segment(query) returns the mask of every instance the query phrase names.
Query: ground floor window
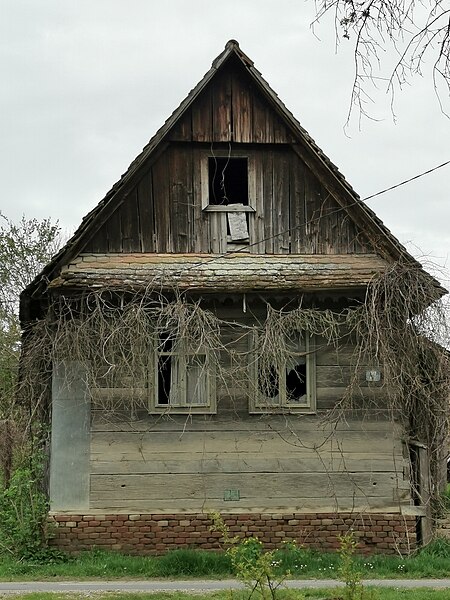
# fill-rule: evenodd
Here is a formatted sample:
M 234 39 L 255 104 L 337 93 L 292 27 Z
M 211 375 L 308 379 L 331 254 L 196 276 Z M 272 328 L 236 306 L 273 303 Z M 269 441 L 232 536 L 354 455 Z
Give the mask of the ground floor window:
M 250 412 L 311 412 L 315 410 L 315 355 L 311 337 L 306 333 L 297 333 L 284 340 L 284 348 L 280 348 L 279 355 L 265 356 L 259 335 L 254 333 L 252 342 L 254 349 L 251 361 L 251 383 Z
M 151 392 L 150 412 L 159 412 L 184 413 L 189 412 L 214 413 L 216 409 L 214 377 L 208 351 L 190 347 L 183 339 L 175 339 L 171 334 L 160 334 L 154 354 Z

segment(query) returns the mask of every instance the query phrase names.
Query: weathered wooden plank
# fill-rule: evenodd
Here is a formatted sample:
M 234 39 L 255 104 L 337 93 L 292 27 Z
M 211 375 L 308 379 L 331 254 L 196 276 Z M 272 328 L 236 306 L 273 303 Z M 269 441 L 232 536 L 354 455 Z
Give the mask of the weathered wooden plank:
M 325 253 L 332 254 L 339 245 L 338 226 L 338 221 L 340 217 L 340 210 L 338 210 L 337 204 L 331 196 L 330 196 L 327 201 L 325 209 L 327 215 L 326 220 L 327 224 L 327 228 L 324 236 L 323 247 Z M 327 192 L 324 189 L 324 196 Z
M 266 254 L 274 254 L 274 209 L 275 211 L 274 202 L 273 175 L 273 152 L 268 148 L 263 152 L 258 154 L 258 162 L 261 166 L 263 177 L 263 197 L 264 219 L 264 228 L 265 250 Z
M 248 473 L 244 477 L 239 473 L 177 474 L 176 480 L 171 473 L 145 475 L 135 474 L 91 475 L 90 486 L 92 500 L 102 498 L 107 501 L 113 499 L 141 500 L 146 499 L 150 501 L 164 499 L 188 498 L 193 499 L 223 499 L 225 489 L 239 489 L 241 499 L 288 498 L 344 497 L 349 495 L 349 488 L 354 489 L 356 497 L 363 498 L 390 497 L 394 500 L 406 490 L 397 490 L 397 477 L 391 473 L 346 473 L 340 474 L 330 473 L 326 476 L 321 473 L 268 473 L 264 474 Z
M 108 252 L 117 252 L 121 253 L 123 248 L 122 245 L 122 235 L 121 226 L 120 211 L 120 207 L 113 212 L 106 223 L 108 243 Z
M 171 233 L 173 237 L 172 246 L 175 252 L 184 253 L 190 251 L 190 244 L 192 237 L 192 160 L 191 153 L 184 148 L 176 146 L 172 148 L 170 166 L 170 176 L 171 180 L 170 195 L 170 209 Z
M 383 385 L 383 377 L 381 372 L 381 382 L 370 382 L 366 380 L 366 368 L 362 365 L 358 367 L 357 374 L 352 366 L 347 366 L 327 365 L 323 366 L 316 366 L 316 375 L 317 387 L 347 387 L 350 383 L 354 383 L 363 388 L 381 388 Z
M 305 246 L 304 242 L 305 236 L 305 165 L 293 152 L 290 157 L 290 178 L 291 182 L 290 201 L 290 225 L 291 253 L 300 253 L 305 251 Z
M 221 254 L 225 253 L 227 249 L 227 227 L 226 212 L 215 212 L 208 214 L 209 228 L 210 252 Z
M 192 141 L 192 111 L 190 107 L 179 120 L 175 123 L 173 127 L 168 134 L 167 139 L 174 141 Z
M 289 242 L 290 237 L 289 226 L 290 183 L 289 182 L 289 164 L 288 155 L 284 152 L 274 152 L 273 159 L 273 209 L 272 213 L 274 237 L 273 244 L 275 254 L 288 254 L 290 249 Z
M 268 122 L 267 117 L 266 104 L 261 101 L 258 95 L 254 94 L 252 96 L 252 141 L 256 143 L 273 143 L 273 126 Z
M 209 252 L 209 230 L 207 220 L 207 216 L 202 210 L 202 205 L 204 191 L 202 185 L 202 160 L 204 165 L 207 165 L 204 151 L 194 147 L 192 150 L 192 188 L 193 194 L 192 198 L 193 208 L 193 216 L 192 251 L 205 253 Z M 207 184 L 207 172 L 204 176 Z
M 137 190 L 135 187 L 130 193 L 120 208 L 122 238 L 123 252 L 138 252 L 142 251 L 140 239 L 140 227 L 137 194 Z
M 354 363 L 356 358 L 355 354 L 356 350 L 354 344 L 344 344 L 337 346 L 329 345 L 325 343 L 322 344 L 321 340 L 316 340 L 316 366 L 349 366 Z
M 295 498 L 282 498 L 264 499 L 264 503 L 258 502 L 254 499 L 241 500 L 236 502 L 225 501 L 216 499 L 207 501 L 203 500 L 181 499 L 172 500 L 168 499 L 155 501 L 141 500 L 124 500 L 120 499 L 108 502 L 103 499 L 90 501 L 90 510 L 103 514 L 113 514 L 117 512 L 130 513 L 130 512 L 141 513 L 166 514 L 181 513 L 194 513 L 203 512 L 207 514 L 212 510 L 217 510 L 224 514 L 231 513 L 280 513 L 284 514 L 293 513 L 315 513 L 319 511 L 324 513 L 349 512 L 358 517 L 360 513 L 379 513 L 380 511 L 391 514 L 416 514 L 415 507 L 410 507 L 408 500 L 393 501 L 391 497 L 365 497 L 361 498 L 352 496 L 335 498 L 322 497 L 303 499 Z
M 340 435 L 336 434 L 331 434 L 327 437 L 320 433 L 313 431 L 301 434 L 268 432 L 208 431 L 202 433 L 189 431 L 167 432 L 152 431 L 135 434 L 117 432 L 113 433 L 97 433 L 92 441 L 91 453 L 105 452 L 105 448 L 109 447 L 108 452 L 119 454 L 132 451 L 138 446 L 144 451 L 158 453 L 170 451 L 177 453 L 189 453 L 198 451 L 227 453 L 236 451 L 254 453 L 270 451 L 279 452 L 301 453 L 310 450 L 319 449 L 323 451 L 337 449 L 343 452 L 363 452 L 370 444 L 374 447 L 382 446 L 383 453 L 392 454 L 396 449 L 400 452 L 402 446 L 400 440 L 392 439 L 392 435 L 386 432 L 368 432 L 350 431 Z
M 154 202 L 155 224 L 155 233 L 156 237 L 155 246 L 156 251 L 164 253 L 171 251 L 171 245 L 169 190 L 169 185 L 170 177 L 168 167 L 170 152 L 170 148 L 152 165 L 153 194 Z
M 270 111 L 271 116 L 272 120 L 273 134 L 273 139 L 275 143 L 295 143 L 295 138 L 290 133 L 282 120 L 278 116 L 274 111 Z
M 115 432 L 120 431 L 126 432 L 173 431 L 205 431 L 254 432 L 283 432 L 288 433 L 293 430 L 299 435 L 310 434 L 319 435 L 326 437 L 334 431 L 341 435 L 345 435 L 351 431 L 359 432 L 364 435 L 368 432 L 390 434 L 400 437 L 401 433 L 401 426 L 386 418 L 371 418 L 370 411 L 359 418 L 351 415 L 349 411 L 343 413 L 342 420 L 330 423 L 316 415 L 303 415 L 299 416 L 291 415 L 288 424 L 284 415 L 248 415 L 244 418 L 222 415 L 173 415 L 166 417 L 159 415 L 147 415 L 131 422 L 127 413 L 121 418 L 119 414 L 114 421 L 109 414 L 99 411 L 93 411 L 91 428 L 93 432 Z
M 239 74 L 235 73 L 232 78 L 231 84 L 232 90 L 232 110 L 233 126 L 234 142 L 247 143 L 251 142 L 251 129 L 252 123 L 251 104 L 251 94 L 249 86 L 243 81 Z
M 249 157 L 248 167 L 249 183 L 250 190 L 249 196 L 253 203 L 255 209 L 255 213 L 249 216 L 250 221 L 250 252 L 256 254 L 264 254 L 265 248 L 264 237 L 265 239 L 264 226 L 265 219 L 264 214 L 264 173 L 262 168 L 261 153 Z
M 305 172 L 305 204 L 306 234 L 306 252 L 314 254 L 318 254 L 318 247 L 321 213 L 320 183 L 312 173 L 307 170 Z
M 197 98 L 192 106 L 192 140 L 196 142 L 209 142 L 213 141 L 212 109 L 211 86 L 207 86 L 207 88 L 202 91 L 201 95 Z
M 366 458 L 355 458 L 350 454 L 344 458 L 340 453 L 336 452 L 331 455 L 327 452 L 320 456 L 303 457 L 301 460 L 283 455 L 276 456 L 269 454 L 262 457 L 236 454 L 223 457 L 213 453 L 204 454 L 199 452 L 183 457 L 175 457 L 169 453 L 156 457 L 148 455 L 137 453 L 123 455 L 121 460 L 116 461 L 106 454 L 104 456 L 96 455 L 91 462 L 91 473 L 96 474 L 116 474 L 201 473 L 321 473 L 325 475 L 331 471 L 343 473 L 347 471 L 353 473 L 392 473 L 401 472 L 404 462 L 400 454 L 395 462 L 392 456 L 378 458 L 368 454 L 359 456 Z
M 374 409 L 383 410 L 387 408 L 387 393 L 385 389 L 380 387 L 376 388 L 364 387 L 366 388 L 355 388 L 349 396 L 346 392 L 347 387 L 317 387 L 316 392 L 316 401 L 318 410 L 332 409 L 345 395 L 347 400 L 351 399 L 354 407 L 366 405 L 365 410 Z
M 107 229 L 106 224 L 103 224 L 96 233 L 91 239 L 85 248 L 85 252 L 101 253 L 108 252 L 108 242 Z
M 331 254 L 336 244 L 337 240 L 332 237 L 331 227 L 333 220 L 337 215 L 335 206 L 333 206 L 332 198 L 327 190 L 325 190 L 323 186 L 319 184 L 317 190 L 317 199 L 319 203 L 318 212 L 319 210 L 319 224 L 317 244 L 317 252 L 320 254 Z
M 231 77 L 229 71 L 225 70 L 215 80 L 212 88 L 213 128 L 213 140 L 216 142 L 225 142 L 232 141 L 231 128 Z
M 155 227 L 154 208 L 152 182 L 151 171 L 148 171 L 142 178 L 138 184 L 137 190 L 139 214 L 140 216 L 140 231 L 142 247 L 142 252 L 154 252 L 155 250 L 154 238 L 155 232 Z

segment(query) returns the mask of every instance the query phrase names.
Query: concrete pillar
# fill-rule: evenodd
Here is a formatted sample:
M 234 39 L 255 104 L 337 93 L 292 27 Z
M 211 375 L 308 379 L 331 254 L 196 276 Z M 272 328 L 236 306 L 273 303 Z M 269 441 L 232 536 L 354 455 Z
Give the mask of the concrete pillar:
M 54 365 L 52 384 L 52 419 L 50 469 L 50 511 L 79 511 L 88 509 L 89 505 L 90 422 L 90 405 L 87 385 L 86 370 L 82 363 L 73 361 L 65 361 Z

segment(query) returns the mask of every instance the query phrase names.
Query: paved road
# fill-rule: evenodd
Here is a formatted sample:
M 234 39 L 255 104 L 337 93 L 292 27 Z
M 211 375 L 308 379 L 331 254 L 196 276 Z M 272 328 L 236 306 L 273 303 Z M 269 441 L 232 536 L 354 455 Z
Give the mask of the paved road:
M 130 581 L 121 580 L 111 581 L 81 581 L 73 582 L 69 581 L 15 582 L 0 582 L 0 595 L 12 593 L 50 592 L 69 593 L 74 592 L 83 593 L 111 591 L 122 592 L 137 592 L 180 591 L 196 592 L 205 591 L 214 591 L 228 589 L 238 589 L 243 586 L 237 580 L 190 580 L 182 581 L 156 580 L 151 579 Z M 421 579 L 417 580 L 405 579 L 386 579 L 382 580 L 364 580 L 364 584 L 383 587 L 405 588 L 422 587 L 441 589 L 450 588 L 450 579 Z M 286 582 L 287 587 L 298 588 L 328 588 L 344 585 L 336 580 L 311 580 L 291 580 Z

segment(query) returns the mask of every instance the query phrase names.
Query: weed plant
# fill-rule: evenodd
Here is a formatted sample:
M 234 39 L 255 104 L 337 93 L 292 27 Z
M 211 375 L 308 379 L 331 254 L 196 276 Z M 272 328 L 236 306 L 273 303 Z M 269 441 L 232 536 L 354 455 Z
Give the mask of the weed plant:
M 101 550 L 95 550 L 83 553 L 75 557 L 62 557 L 41 562 L 34 559 L 26 559 L 18 560 L 8 553 L 0 554 L 0 579 L 7 580 L 63 578 L 85 579 L 94 578 L 156 578 L 160 577 L 181 578 L 197 577 L 208 578 L 224 578 L 235 577 L 230 558 L 223 551 L 219 553 L 188 549 L 184 550 L 179 549 L 159 557 L 129 556 Z M 450 572 L 450 541 L 439 538 L 410 557 L 378 555 L 366 557 L 355 554 L 353 559 L 356 568 L 363 578 L 434 578 L 447 577 Z M 326 553 L 308 549 L 288 543 L 282 545 L 276 552 L 274 560 L 280 564 L 278 573 L 289 571 L 292 578 L 331 578 L 335 579 L 339 577 L 340 558 L 338 553 Z

